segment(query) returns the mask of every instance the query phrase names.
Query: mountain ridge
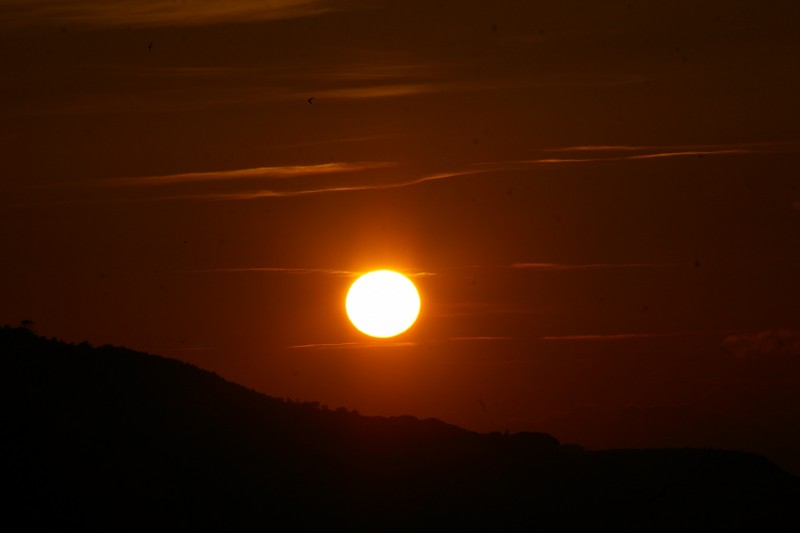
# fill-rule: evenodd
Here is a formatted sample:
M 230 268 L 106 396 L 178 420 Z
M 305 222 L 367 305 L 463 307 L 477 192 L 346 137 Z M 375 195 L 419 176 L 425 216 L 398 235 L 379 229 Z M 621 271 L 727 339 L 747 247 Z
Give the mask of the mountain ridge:
M 616 528 L 681 529 L 688 523 L 727 530 L 797 519 L 794 509 L 800 504 L 800 481 L 759 455 L 735 451 L 683 449 L 586 451 L 542 433 L 481 434 L 435 420 L 410 417 L 366 417 L 342 408 L 330 411 L 316 403 L 285 400 L 258 393 L 187 363 L 117 347 L 70 344 L 40 337 L 22 327 L 0 327 L 4 433 L 2 448 L 7 492 L 16 495 L 5 503 L 7 520 L 95 529 L 136 529 L 155 523 L 175 529 L 253 529 L 267 517 L 273 524 L 291 519 L 298 526 L 332 526 L 336 528 L 397 529 L 424 522 L 446 527 L 526 527 L 545 524 L 605 524 Z

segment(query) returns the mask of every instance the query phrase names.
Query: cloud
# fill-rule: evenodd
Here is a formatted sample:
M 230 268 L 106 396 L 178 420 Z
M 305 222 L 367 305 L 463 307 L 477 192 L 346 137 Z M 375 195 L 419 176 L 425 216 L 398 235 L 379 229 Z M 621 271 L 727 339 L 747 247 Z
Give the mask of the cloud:
M 415 342 L 395 342 L 377 341 L 375 342 L 355 342 L 333 343 L 320 343 L 286 346 L 285 349 L 303 349 L 326 350 L 357 349 L 386 348 L 416 346 Z
M 574 163 L 612 161 L 641 160 L 664 158 L 756 154 L 795 151 L 800 147 L 800 141 L 792 140 L 786 141 L 720 144 L 636 146 L 632 145 L 584 145 L 543 149 L 538 152 L 561 154 L 572 154 L 574 157 L 548 157 L 523 161 L 520 163 L 541 164 Z M 599 154 L 589 158 L 583 154 Z M 617 155 L 605 155 L 615 153 Z
M 107 63 L 81 64 L 82 76 L 97 78 L 103 82 L 87 92 L 66 94 L 43 105 L 38 101 L 35 106 L 16 107 L 14 112 L 33 115 L 77 115 L 115 113 L 140 113 L 170 112 L 243 106 L 257 104 L 286 104 L 290 102 L 305 105 L 308 97 L 315 97 L 314 104 L 319 106 L 331 101 L 401 98 L 419 95 L 489 92 L 530 89 L 541 87 L 602 86 L 610 81 L 604 78 L 556 79 L 515 79 L 506 77 L 475 79 L 470 72 L 461 72 L 457 64 L 409 61 L 404 57 L 373 55 L 366 60 L 361 57 L 353 57 L 353 50 L 348 50 L 308 68 L 289 58 L 279 58 L 271 65 L 170 65 Z M 138 83 L 145 78 L 149 83 Z
M 238 267 L 190 270 L 190 272 L 203 273 L 245 273 L 252 272 L 296 274 L 320 274 L 350 277 L 362 275 L 365 271 L 325 268 L 272 267 L 267 266 L 263 267 Z M 440 312 L 435 316 L 468 316 L 478 314 L 500 314 L 523 313 L 527 310 L 494 304 L 484 303 L 461 303 L 448 306 L 438 305 Z M 550 263 L 514 264 L 511 268 L 536 268 L 532 265 L 545 265 L 545 270 L 564 270 L 598 268 L 633 268 L 641 266 L 663 266 L 652 264 L 608 264 L 562 265 Z M 406 268 L 399 268 L 404 275 L 414 278 L 429 277 L 441 275 L 436 269 Z M 488 338 L 497 339 L 501 337 L 467 337 L 469 338 L 480 339 Z M 471 266 L 466 268 L 494 268 L 492 267 L 483 267 Z
M 759 153 L 752 150 L 744 149 L 730 149 L 726 150 L 695 150 L 664 152 L 622 156 L 584 158 L 586 157 L 574 158 L 546 158 L 521 161 L 521 163 L 542 164 L 579 163 L 614 161 L 643 160 L 647 159 L 704 156 L 737 155 Z
M 247 267 L 243 268 L 227 268 L 211 269 L 193 270 L 190 272 L 207 273 L 263 272 L 279 273 L 296 274 L 321 274 L 341 276 L 354 276 L 359 274 L 358 272 L 345 270 L 310 268 L 294 268 L 272 267 Z
M 390 83 L 330 88 L 319 91 L 315 94 L 320 100 L 329 99 L 361 99 L 395 97 L 421 94 L 496 91 L 548 87 L 594 86 L 619 85 L 637 82 L 639 80 L 598 78 L 577 80 L 565 79 L 558 79 L 546 81 L 540 80 L 531 81 L 526 80 L 499 79 L 484 81 L 476 81 L 472 79 L 457 79 L 453 81 L 429 80 L 410 83 Z M 358 71 L 354 71 L 350 80 L 367 80 L 373 78 L 367 73 L 361 74 L 360 78 L 356 77 Z M 414 66 L 421 73 L 434 70 L 428 66 Z M 286 94 L 285 98 L 297 98 L 297 94 Z M 452 76 L 458 78 L 458 74 L 453 71 Z M 398 77 L 398 81 L 408 78 Z
M 778 330 L 767 330 L 749 334 L 740 334 L 727 336 L 723 342 L 724 348 L 739 358 L 746 359 L 764 357 L 791 357 L 800 356 L 800 331 L 785 329 Z
M 403 188 L 428 182 L 487 172 L 485 169 L 470 169 L 468 170 L 436 173 L 408 180 L 371 183 L 365 183 L 349 185 L 340 185 L 318 186 L 285 190 L 264 190 L 221 193 L 174 195 L 157 198 L 159 200 L 208 200 L 212 201 L 235 200 L 251 200 L 269 198 L 293 197 L 323 194 Z
M 584 334 L 553 336 L 545 336 L 539 337 L 540 340 L 555 341 L 604 341 L 625 340 L 646 338 L 665 337 L 672 336 L 675 334 L 641 333 L 619 333 L 615 334 Z
M 362 171 L 393 167 L 398 164 L 389 162 L 335 162 L 316 165 L 294 165 L 275 167 L 259 167 L 243 169 L 216 171 L 183 173 L 155 176 L 120 178 L 105 180 L 101 184 L 109 186 L 141 186 L 166 185 L 180 183 L 256 179 L 275 179 Z
M 267 267 L 245 267 L 243 268 L 225 268 L 194 270 L 190 272 L 205 273 L 238 273 L 256 272 L 275 273 L 298 274 L 320 274 L 349 277 L 360 276 L 367 271 L 359 271 L 332 269 L 316 268 Z M 409 277 L 422 277 L 433 276 L 436 274 L 417 269 L 398 269 L 405 275 Z
M 510 341 L 515 339 L 513 337 L 501 336 L 470 336 L 468 337 L 453 337 L 446 339 L 449 341 L 461 342 L 468 341 L 484 341 L 488 342 L 501 341 Z
M 590 263 L 580 264 L 558 263 L 550 263 L 543 262 L 539 263 L 513 263 L 509 268 L 549 271 L 585 270 L 608 269 L 652 268 L 657 267 L 672 266 L 668 264 L 648 263 Z
M 294 165 L 213 171 L 180 173 L 155 176 L 115 178 L 96 182 L 108 187 L 134 187 L 209 182 L 230 182 L 238 180 L 282 180 L 284 184 L 279 187 L 256 189 L 196 192 L 184 190 L 176 194 L 164 194 L 138 200 L 173 201 L 229 201 L 292 197 L 349 192 L 386 190 L 410 187 L 430 182 L 481 174 L 519 170 L 521 165 L 553 163 L 583 162 L 681 157 L 702 154 L 726 155 L 763 152 L 742 148 L 671 151 L 598 158 L 552 158 L 521 161 L 503 161 L 478 163 L 459 169 L 441 171 L 409 178 L 396 174 L 369 175 L 368 179 L 339 178 L 330 183 L 301 183 L 288 179 L 309 176 L 321 176 L 381 170 L 399 167 L 397 162 L 337 162 L 314 165 Z M 543 270 L 564 270 L 661 267 L 670 265 L 643 263 L 619 264 L 580 264 L 536 263 L 515 263 L 512 268 Z M 599 146 L 601 150 L 623 149 L 630 152 L 644 148 L 609 146 Z M 570 148 L 580 153 L 596 147 L 579 146 Z M 794 146 L 798 143 L 771 143 L 769 146 Z
M 515 340 L 513 337 L 497 336 L 471 336 L 467 337 L 452 337 L 444 339 L 430 339 L 423 342 L 401 341 L 392 342 L 384 340 L 380 341 L 349 342 L 335 343 L 317 343 L 298 345 L 285 346 L 284 349 L 293 349 L 331 350 L 354 349 L 388 348 L 418 346 L 421 345 L 430 345 L 442 343 L 457 342 L 502 342 Z
M 435 92 L 440 89 L 436 84 L 428 83 L 418 83 L 414 84 L 378 85 L 371 86 L 353 87 L 329 89 L 317 92 L 316 99 L 356 99 L 381 98 L 403 96 Z
M 75 24 L 93 27 L 136 26 L 147 27 L 174 26 L 194 26 L 236 22 L 270 21 L 322 15 L 334 10 L 330 2 L 319 0 L 229 0 L 225 1 L 211 0 L 194 0 L 190 2 L 177 2 L 172 0 L 72 0 L 68 2 L 61 0 L 5 0 L 1 12 L 6 25 L 35 25 L 43 22 L 61 24 Z
M 715 151 L 721 151 L 741 149 L 768 149 L 800 147 L 800 141 L 794 140 L 786 141 L 757 142 L 745 143 L 711 144 L 677 145 L 587 145 L 551 148 L 540 150 L 544 152 L 606 152 L 610 151 L 627 152 L 640 152 L 644 151 L 657 152 Z

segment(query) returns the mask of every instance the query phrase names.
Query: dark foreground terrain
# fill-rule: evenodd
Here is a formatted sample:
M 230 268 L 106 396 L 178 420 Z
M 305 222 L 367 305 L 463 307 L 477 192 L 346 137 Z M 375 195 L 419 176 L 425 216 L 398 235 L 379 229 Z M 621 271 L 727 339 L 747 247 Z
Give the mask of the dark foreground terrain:
M 383 530 L 440 529 L 460 530 L 561 529 L 578 525 L 601 530 L 800 530 L 800 482 L 760 456 L 743 452 L 693 449 L 585 451 L 538 432 L 508 435 L 474 433 L 435 420 L 371 417 L 268 397 L 181 362 L 114 347 L 96 348 L 40 338 L 26 329 L 4 327 L 0 331 L 2 496 L 0 530 L 34 530 L 254 530 L 315 528 Z

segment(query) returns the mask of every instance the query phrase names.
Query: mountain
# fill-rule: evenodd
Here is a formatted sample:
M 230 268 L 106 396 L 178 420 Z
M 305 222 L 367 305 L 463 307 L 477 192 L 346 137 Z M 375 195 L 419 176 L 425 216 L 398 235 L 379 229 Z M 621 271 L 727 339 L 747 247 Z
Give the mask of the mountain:
M 292 402 L 260 394 L 186 363 L 111 346 L 74 345 L 38 336 L 26 329 L 5 327 L 0 328 L 0 386 L 2 390 L 2 502 L 0 524 L 3 530 L 246 530 L 280 528 L 403 530 L 420 527 L 443 529 L 527 529 L 581 526 L 637 530 L 747 530 L 799 525 L 800 481 L 759 455 L 733 451 L 686 449 L 586 451 L 577 446 L 564 446 L 548 434 L 479 434 L 437 421 L 409 417 L 366 417 L 344 409 L 328 410 L 315 403 Z

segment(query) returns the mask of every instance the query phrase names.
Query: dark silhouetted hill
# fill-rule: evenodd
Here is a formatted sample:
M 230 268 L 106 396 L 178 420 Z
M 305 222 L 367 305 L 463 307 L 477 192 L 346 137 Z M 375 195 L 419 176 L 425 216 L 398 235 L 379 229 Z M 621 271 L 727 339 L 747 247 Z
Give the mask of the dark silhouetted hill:
M 25 328 L 0 328 L 0 375 L 2 391 L 2 510 L 0 526 L 4 531 L 35 530 L 208 530 L 323 529 L 409 530 L 413 528 L 461 530 L 563 528 L 579 525 L 618 530 L 773 530 L 783 524 L 795 531 L 798 524 L 798 480 L 762 457 L 734 451 L 679 449 L 588 452 L 537 432 L 509 435 L 473 433 L 439 421 L 402 417 L 364 417 L 344 409 L 328 410 L 311 403 L 290 402 L 262 395 L 188 364 L 121 348 L 74 345 L 39 337 Z

